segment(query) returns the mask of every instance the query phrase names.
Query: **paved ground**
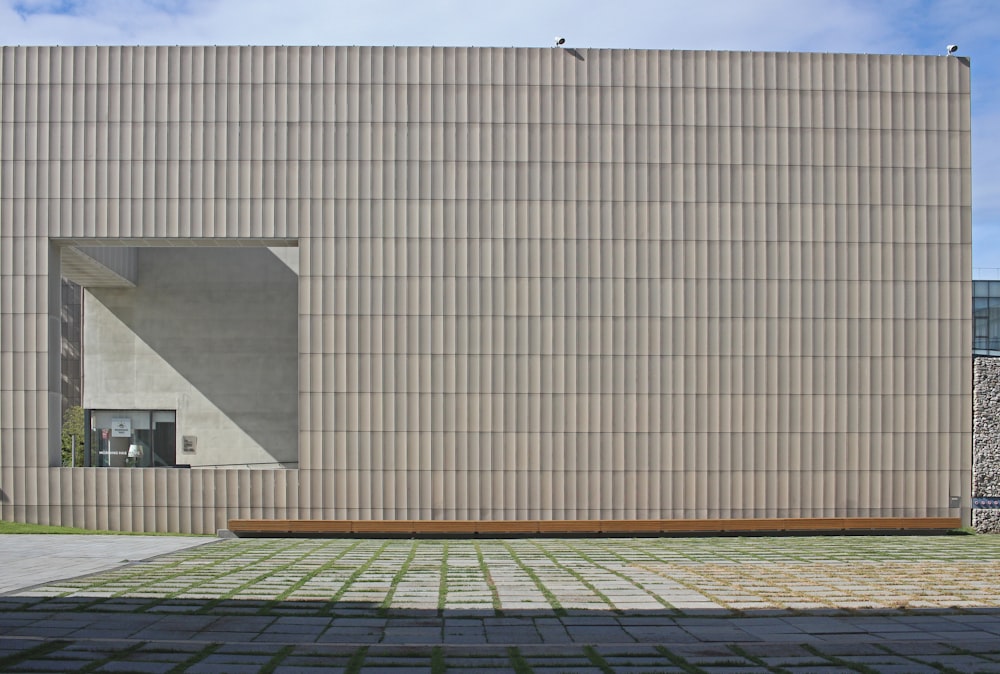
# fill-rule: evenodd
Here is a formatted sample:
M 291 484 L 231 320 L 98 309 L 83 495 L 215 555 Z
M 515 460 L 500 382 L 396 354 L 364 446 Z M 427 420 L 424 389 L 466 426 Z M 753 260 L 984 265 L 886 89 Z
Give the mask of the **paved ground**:
M 0 594 L 44 583 L 116 568 L 132 560 L 140 560 L 207 543 L 215 539 L 203 537 L 141 536 L 47 535 L 23 534 L 13 535 L 0 533 Z
M 259 672 L 462 672 L 1000 672 L 1000 536 L 949 536 L 945 537 L 857 537 L 426 541 L 272 539 L 219 541 L 88 576 L 13 592 L 0 597 L 0 671 Z

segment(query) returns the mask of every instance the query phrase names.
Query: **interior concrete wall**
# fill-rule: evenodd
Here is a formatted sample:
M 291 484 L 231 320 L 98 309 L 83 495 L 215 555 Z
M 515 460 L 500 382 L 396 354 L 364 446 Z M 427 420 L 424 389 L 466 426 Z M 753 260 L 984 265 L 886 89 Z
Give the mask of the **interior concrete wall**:
M 77 266 L 97 267 L 98 273 L 88 278 L 86 277 L 77 281 L 87 287 L 103 286 L 114 287 L 129 287 L 135 284 L 137 269 L 137 254 L 135 248 L 122 246 L 87 246 L 85 247 L 68 247 L 63 250 L 62 271 L 64 276 L 70 277 L 70 260 L 75 261 Z M 103 279 L 93 277 L 98 275 L 110 278 Z
M 256 468 L 297 465 L 297 248 L 144 248 L 138 249 L 137 286 L 133 289 L 92 288 L 86 292 L 84 330 L 84 406 L 91 409 L 162 409 L 177 411 L 177 461 L 195 466 L 234 466 Z M 196 452 L 181 453 L 182 436 L 197 437 Z

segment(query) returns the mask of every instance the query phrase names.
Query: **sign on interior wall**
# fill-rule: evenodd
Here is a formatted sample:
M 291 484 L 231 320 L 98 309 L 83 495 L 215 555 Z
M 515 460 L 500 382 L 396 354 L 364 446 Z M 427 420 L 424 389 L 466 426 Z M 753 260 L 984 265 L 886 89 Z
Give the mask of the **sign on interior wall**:
M 115 418 L 112 418 L 111 423 L 112 437 L 131 437 L 131 419 L 126 417 L 124 418 L 119 417 Z

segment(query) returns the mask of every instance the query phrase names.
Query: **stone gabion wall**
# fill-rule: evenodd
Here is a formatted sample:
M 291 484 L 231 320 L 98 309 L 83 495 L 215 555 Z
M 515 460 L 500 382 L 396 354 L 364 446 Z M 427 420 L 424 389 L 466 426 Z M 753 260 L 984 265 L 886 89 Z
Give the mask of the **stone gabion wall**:
M 973 492 L 973 498 L 1000 497 L 1000 358 L 988 357 L 975 357 L 973 367 Z M 1000 533 L 1000 509 L 974 509 L 973 514 L 973 525 L 979 532 Z

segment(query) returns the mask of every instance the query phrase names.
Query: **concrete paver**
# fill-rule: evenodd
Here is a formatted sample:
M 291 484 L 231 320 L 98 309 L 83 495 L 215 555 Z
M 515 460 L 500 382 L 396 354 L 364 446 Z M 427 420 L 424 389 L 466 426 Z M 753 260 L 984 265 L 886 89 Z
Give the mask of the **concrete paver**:
M 84 558 L 105 556 L 105 571 L 19 585 L 0 598 L 0 670 L 253 672 L 262 671 L 467 671 L 763 671 L 820 672 L 827 671 L 1000 671 L 1000 595 L 994 579 L 1000 574 L 1000 537 L 935 537 L 735 539 L 373 540 L 282 539 L 219 541 L 154 537 L 177 546 L 167 555 L 160 547 L 114 547 L 134 537 L 85 537 L 93 542 L 89 552 L 72 543 Z M 47 544 L 61 555 L 71 541 L 61 537 L 18 537 L 22 555 L 44 558 Z

